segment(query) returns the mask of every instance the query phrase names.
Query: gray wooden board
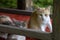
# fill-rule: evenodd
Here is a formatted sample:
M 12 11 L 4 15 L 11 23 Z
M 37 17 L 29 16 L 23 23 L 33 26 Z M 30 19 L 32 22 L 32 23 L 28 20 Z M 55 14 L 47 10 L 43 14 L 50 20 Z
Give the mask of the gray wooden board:
M 35 31 L 30 29 L 26 29 L 15 27 L 10 26 L 6 25 L 1 25 L 0 23 L 0 32 L 2 32 L 14 34 L 22 35 L 34 38 L 43 39 L 51 39 L 51 37 L 50 33 L 46 33 L 38 31 Z

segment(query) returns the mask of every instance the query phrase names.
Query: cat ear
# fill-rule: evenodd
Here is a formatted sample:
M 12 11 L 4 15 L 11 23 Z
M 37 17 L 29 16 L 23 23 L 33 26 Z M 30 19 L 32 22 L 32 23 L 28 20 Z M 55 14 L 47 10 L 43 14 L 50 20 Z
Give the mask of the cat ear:
M 49 6 L 44 9 L 50 10 L 51 8 L 51 6 Z

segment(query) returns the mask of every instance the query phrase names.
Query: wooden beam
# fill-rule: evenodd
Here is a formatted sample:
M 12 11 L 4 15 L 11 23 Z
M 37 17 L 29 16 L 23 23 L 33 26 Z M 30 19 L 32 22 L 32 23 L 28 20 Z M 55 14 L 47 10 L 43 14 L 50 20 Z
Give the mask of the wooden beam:
M 0 12 L 7 13 L 8 13 L 12 14 L 10 13 L 15 14 L 25 15 L 29 16 L 34 12 L 32 11 L 26 10 L 22 10 L 14 9 L 4 8 L 0 8 Z
M 53 40 L 60 40 L 60 0 L 54 0 L 54 8 L 53 6 L 54 12 L 52 18 L 53 16 Z
M 26 0 L 17 0 L 17 8 L 21 10 L 25 10 L 26 6 Z
M 38 31 L 33 30 L 31 29 L 27 29 L 15 27 L 14 26 L 2 25 L 0 23 L 0 32 L 3 32 L 11 34 L 17 34 L 26 36 L 34 38 L 42 39 L 46 40 L 44 39 L 49 40 L 51 39 L 51 37 L 50 33 L 46 33 Z

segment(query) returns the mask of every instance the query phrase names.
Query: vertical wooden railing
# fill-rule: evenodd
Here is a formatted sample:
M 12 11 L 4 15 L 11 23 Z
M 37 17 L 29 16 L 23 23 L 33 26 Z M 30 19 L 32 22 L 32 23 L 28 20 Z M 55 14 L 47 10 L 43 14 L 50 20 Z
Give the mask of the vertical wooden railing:
M 53 6 L 54 11 L 53 12 L 53 17 L 52 15 L 53 19 L 53 40 L 60 40 L 60 0 L 54 0 L 54 6 L 53 4 L 54 8 Z

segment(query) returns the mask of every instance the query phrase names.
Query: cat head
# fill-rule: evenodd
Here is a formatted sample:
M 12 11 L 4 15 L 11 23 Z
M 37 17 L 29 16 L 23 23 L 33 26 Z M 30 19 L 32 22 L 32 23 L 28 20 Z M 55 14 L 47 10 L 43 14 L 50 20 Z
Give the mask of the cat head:
M 47 6 L 49 7 L 40 8 L 42 7 L 37 7 L 35 11 L 38 13 L 36 14 L 46 14 L 50 15 L 50 12 L 51 6 Z

